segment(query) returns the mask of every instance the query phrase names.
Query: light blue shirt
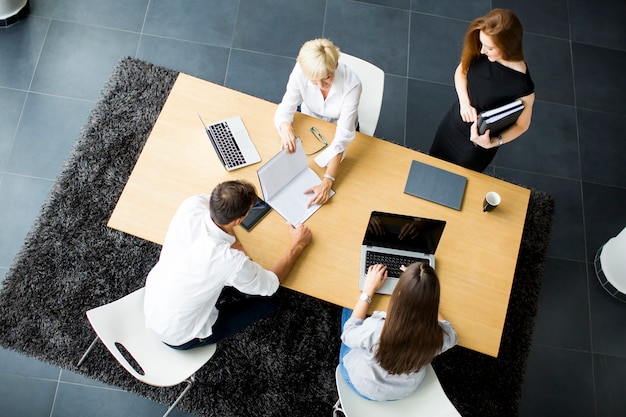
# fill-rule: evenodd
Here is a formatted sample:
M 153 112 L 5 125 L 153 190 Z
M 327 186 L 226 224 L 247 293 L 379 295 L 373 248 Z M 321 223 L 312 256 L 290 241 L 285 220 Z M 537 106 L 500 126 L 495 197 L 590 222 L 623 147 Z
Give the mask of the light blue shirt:
M 343 342 L 351 349 L 342 360 L 348 373 L 351 382 L 358 392 L 367 398 L 378 401 L 397 400 L 408 396 L 415 391 L 424 379 L 425 373 L 423 368 L 417 372 L 406 374 L 390 374 L 380 366 L 375 357 L 385 318 L 387 313 L 377 311 L 370 317 L 364 320 L 356 318 L 351 318 L 345 323 L 343 333 L 341 337 Z M 458 338 L 451 324 L 447 321 L 440 321 L 439 324 L 444 331 L 443 344 L 440 354 L 457 344 Z

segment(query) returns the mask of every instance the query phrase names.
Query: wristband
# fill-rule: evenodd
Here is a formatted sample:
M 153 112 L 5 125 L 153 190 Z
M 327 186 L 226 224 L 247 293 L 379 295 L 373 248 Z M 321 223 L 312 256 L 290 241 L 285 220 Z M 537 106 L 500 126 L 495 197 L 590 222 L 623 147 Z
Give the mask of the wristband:
M 336 179 L 332 176 L 328 174 L 324 174 L 323 177 L 324 178 L 326 178 L 332 181 L 333 183 L 335 180 Z
M 366 303 L 371 304 L 371 298 L 364 292 L 362 292 L 359 297 L 360 300 L 363 301 L 368 302 Z

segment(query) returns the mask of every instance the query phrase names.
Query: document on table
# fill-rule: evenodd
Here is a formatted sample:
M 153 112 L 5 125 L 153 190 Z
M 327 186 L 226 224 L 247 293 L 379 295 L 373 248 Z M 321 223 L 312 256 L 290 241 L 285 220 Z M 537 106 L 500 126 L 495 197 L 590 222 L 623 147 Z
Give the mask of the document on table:
M 296 138 L 296 151 L 290 155 L 283 149 L 262 166 L 257 172 L 264 199 L 273 209 L 294 226 L 305 221 L 322 206 L 318 204 L 314 204 L 307 208 L 308 204 L 314 194 L 305 194 L 304 191 L 322 183 L 321 179 L 309 166 L 300 138 Z M 331 190 L 330 197 L 334 195 L 335 191 Z

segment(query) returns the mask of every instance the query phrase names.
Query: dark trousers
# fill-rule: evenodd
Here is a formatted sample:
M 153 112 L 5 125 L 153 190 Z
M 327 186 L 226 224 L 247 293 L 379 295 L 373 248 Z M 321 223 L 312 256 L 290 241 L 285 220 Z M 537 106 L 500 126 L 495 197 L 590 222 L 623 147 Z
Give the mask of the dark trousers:
M 271 297 L 257 296 L 252 296 L 244 294 L 231 287 L 225 287 L 221 294 L 217 304 L 217 308 L 219 312 L 218 318 L 212 328 L 212 334 L 207 338 L 202 339 L 196 338 L 188 342 L 178 346 L 167 345 L 175 349 L 185 350 L 216 343 L 242 330 L 255 322 L 271 315 L 277 309 L 276 300 Z

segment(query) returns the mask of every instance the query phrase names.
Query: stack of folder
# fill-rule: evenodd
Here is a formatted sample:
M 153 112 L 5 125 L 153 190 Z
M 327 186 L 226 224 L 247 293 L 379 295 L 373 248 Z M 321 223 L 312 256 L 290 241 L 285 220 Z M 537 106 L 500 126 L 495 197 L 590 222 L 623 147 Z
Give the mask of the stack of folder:
M 478 128 L 478 132 L 481 136 L 489 129 L 492 136 L 513 124 L 518 118 L 524 108 L 522 101 L 518 99 L 512 102 L 494 109 L 482 112 L 479 114 L 477 124 Z

